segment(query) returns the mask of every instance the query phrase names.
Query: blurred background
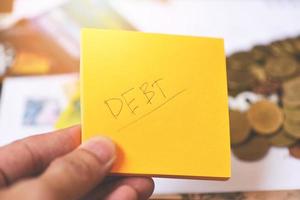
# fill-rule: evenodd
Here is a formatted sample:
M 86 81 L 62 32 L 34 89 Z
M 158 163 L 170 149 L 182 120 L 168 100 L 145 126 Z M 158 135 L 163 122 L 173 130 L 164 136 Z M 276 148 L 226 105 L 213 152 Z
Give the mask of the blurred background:
M 1 88 L 0 111 L 0 145 L 4 145 L 17 139 L 80 123 L 80 100 L 78 75 L 80 59 L 80 28 L 85 27 L 141 31 L 147 32 L 216 37 L 224 38 L 227 57 L 227 66 L 232 152 L 232 178 L 227 182 L 165 179 L 160 178 L 155 180 L 156 184 L 154 199 L 300 199 L 300 114 L 300 1 L 294 0 L 256 0 L 250 1 L 232 0 L 79 0 L 0 0 L 0 76 Z

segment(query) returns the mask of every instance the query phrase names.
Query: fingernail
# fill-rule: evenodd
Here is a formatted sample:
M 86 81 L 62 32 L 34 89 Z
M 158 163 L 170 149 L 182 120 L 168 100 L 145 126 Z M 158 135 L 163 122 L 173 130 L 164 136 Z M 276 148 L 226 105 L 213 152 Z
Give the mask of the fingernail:
M 104 137 L 97 137 L 90 140 L 83 144 L 82 144 L 80 148 L 84 149 L 95 155 L 102 163 L 106 163 L 110 162 L 115 159 L 115 146 L 113 142 L 109 139 Z

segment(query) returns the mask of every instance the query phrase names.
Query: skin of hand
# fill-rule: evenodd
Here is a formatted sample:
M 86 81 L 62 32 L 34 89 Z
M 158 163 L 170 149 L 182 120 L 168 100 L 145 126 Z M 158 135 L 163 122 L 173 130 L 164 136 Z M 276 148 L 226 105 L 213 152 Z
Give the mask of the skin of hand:
M 48 133 L 30 137 L 2 147 L 0 147 L 0 199 L 45 200 L 98 200 L 102 199 L 107 200 L 141 200 L 148 199 L 151 195 L 154 189 L 153 179 L 145 177 L 116 177 L 108 176 L 110 170 L 116 157 L 114 144 L 108 138 L 102 137 L 98 137 L 81 144 L 81 126 L 75 126 L 70 128 L 57 131 L 52 133 Z

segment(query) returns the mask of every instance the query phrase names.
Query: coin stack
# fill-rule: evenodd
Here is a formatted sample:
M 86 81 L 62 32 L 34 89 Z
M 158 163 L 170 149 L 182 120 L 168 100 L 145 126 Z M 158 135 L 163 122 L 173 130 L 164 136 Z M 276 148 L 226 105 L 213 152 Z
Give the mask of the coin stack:
M 288 147 L 292 157 L 300 159 L 300 37 L 274 42 L 265 46 L 259 45 L 247 52 L 239 52 L 232 55 L 227 58 L 228 89 L 231 96 L 235 96 L 246 91 L 251 91 L 264 96 L 265 98 L 257 102 L 250 103 L 250 107 L 246 112 L 230 109 L 230 127 L 232 151 L 237 158 L 247 161 L 255 161 L 263 158 L 272 146 L 279 147 Z M 276 95 L 280 98 L 277 104 L 268 100 L 269 95 Z

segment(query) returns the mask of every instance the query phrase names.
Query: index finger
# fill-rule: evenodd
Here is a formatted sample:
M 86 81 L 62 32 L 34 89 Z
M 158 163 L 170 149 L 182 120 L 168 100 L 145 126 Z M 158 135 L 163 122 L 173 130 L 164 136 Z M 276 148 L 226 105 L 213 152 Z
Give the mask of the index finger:
M 0 187 L 9 185 L 18 179 L 39 174 L 48 166 L 51 161 L 57 157 L 64 155 L 70 152 L 80 145 L 81 141 L 81 126 L 75 126 L 70 128 L 60 130 L 40 135 L 34 136 L 17 141 L 13 143 L 0 148 Z

